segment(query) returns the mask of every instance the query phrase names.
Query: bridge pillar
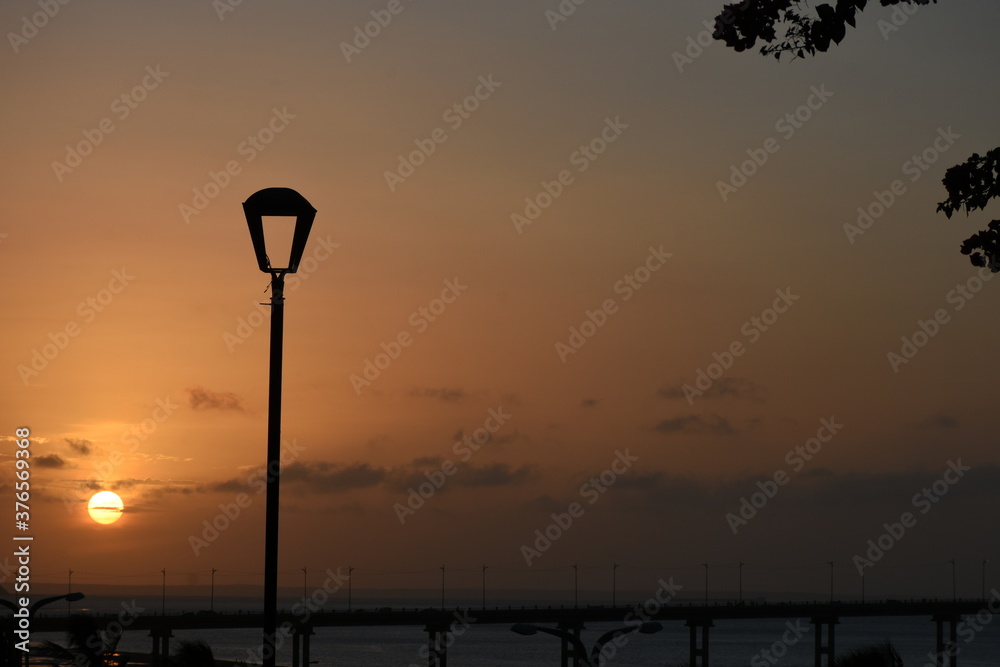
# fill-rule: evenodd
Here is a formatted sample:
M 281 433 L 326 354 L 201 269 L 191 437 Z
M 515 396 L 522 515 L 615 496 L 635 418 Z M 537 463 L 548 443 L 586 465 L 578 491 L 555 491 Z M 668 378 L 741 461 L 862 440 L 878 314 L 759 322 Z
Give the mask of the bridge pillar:
M 828 667 L 832 667 L 835 660 L 835 625 L 839 624 L 839 619 L 835 616 L 825 616 L 821 617 L 813 617 L 811 621 L 815 626 L 815 667 L 823 667 L 823 661 L 822 656 L 826 654 L 827 658 L 826 663 Z M 823 635 L 823 628 L 825 625 L 827 629 L 827 638 L 824 646 Z
M 690 644 L 689 663 L 690 667 L 709 667 L 709 628 L 714 626 L 712 619 L 706 617 L 704 618 L 688 618 L 686 624 L 690 629 Z M 701 630 L 701 640 L 699 647 L 698 634 L 699 627 Z
M 171 628 L 155 628 L 150 630 L 149 636 L 153 638 L 152 653 L 153 665 L 161 665 L 166 663 L 169 658 L 169 640 L 172 636 Z
M 560 638 L 561 646 L 561 667 L 581 667 L 586 664 L 587 656 L 579 656 L 576 645 L 564 638 Z M 579 642 L 581 632 L 584 627 L 583 623 L 578 621 L 571 621 L 569 622 L 561 622 L 557 625 L 558 629 L 571 633 Z
M 293 629 L 292 640 L 292 667 L 308 667 L 310 656 L 310 641 L 309 637 L 314 634 L 311 626 L 297 626 Z
M 957 667 L 957 655 L 958 651 L 957 636 L 957 623 L 959 620 L 959 616 L 955 614 L 937 614 L 933 616 L 932 620 L 936 622 L 936 632 L 935 663 L 937 667 Z M 943 634 L 943 623 L 949 622 L 949 641 L 945 642 Z
M 429 624 L 424 628 L 428 635 L 429 648 L 428 657 L 428 667 L 447 667 L 447 648 L 451 625 L 447 623 L 445 624 Z

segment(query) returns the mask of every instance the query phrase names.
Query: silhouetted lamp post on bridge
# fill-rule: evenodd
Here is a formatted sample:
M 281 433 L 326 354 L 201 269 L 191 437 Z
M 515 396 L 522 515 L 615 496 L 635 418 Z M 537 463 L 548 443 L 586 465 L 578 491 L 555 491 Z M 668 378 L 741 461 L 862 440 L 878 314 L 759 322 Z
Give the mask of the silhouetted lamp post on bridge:
M 276 662 L 277 587 L 280 450 L 280 437 L 284 278 L 287 273 L 296 273 L 316 214 L 316 209 L 301 195 L 293 189 L 276 187 L 259 190 L 242 203 L 259 269 L 271 275 L 270 371 L 269 376 L 267 453 L 263 647 L 262 663 L 264 667 L 274 667 Z M 281 249 L 266 246 L 264 217 L 294 218 L 294 228 L 287 258 L 276 253 Z

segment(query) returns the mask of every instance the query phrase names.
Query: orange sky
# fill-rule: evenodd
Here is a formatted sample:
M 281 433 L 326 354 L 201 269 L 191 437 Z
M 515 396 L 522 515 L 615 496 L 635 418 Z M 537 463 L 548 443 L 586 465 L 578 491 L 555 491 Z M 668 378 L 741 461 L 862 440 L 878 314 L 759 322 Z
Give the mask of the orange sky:
M 872 571 L 886 589 L 941 594 L 949 557 L 967 564 L 959 584 L 978 592 L 978 562 L 996 552 L 995 408 L 997 285 L 980 280 L 957 246 L 990 218 L 935 215 L 945 168 L 996 145 L 995 39 L 1000 9 L 985 0 L 923 9 L 884 38 L 888 9 L 873 6 L 843 44 L 819 58 L 789 62 L 697 44 L 719 1 L 586 3 L 554 28 L 544 13 L 558 3 L 406 2 L 366 45 L 357 35 L 388 3 L 245 2 L 220 15 L 209 2 L 66 4 L 35 33 L 23 27 L 39 5 L 18 0 L 0 7 L 3 32 L 33 34 L 3 49 L 5 192 L 0 247 L 7 273 L 1 394 L 9 443 L 0 460 L 0 491 L 14 503 L 14 430 L 27 425 L 33 436 L 32 516 L 38 581 L 62 582 L 68 569 L 104 575 L 177 571 L 204 582 L 208 571 L 261 572 L 264 504 L 252 474 L 264 463 L 267 374 L 266 276 L 256 266 L 240 203 L 262 187 L 293 187 L 319 210 L 297 283 L 290 280 L 286 311 L 283 433 L 290 459 L 282 489 L 282 569 L 293 586 L 301 569 L 354 566 L 380 572 L 489 565 L 510 570 L 506 586 L 531 588 L 545 568 L 623 564 L 624 585 L 641 590 L 656 581 L 640 567 L 696 566 L 679 574 L 701 587 L 700 562 L 759 564 L 761 588 L 825 589 L 824 571 L 785 583 L 773 565 L 841 563 L 844 589 L 857 587 L 850 561 L 908 508 L 921 520 Z M 973 470 L 923 516 L 910 499 L 958 459 Z M 727 517 L 780 470 L 790 476 L 758 514 L 734 533 Z M 127 509 L 119 523 L 100 527 L 85 515 L 88 497 L 101 488 L 118 491 Z M 524 549 L 575 501 L 585 511 L 534 560 Z M 192 540 L 242 493 L 251 501 L 217 538 L 199 549 Z M 907 364 L 889 358 L 938 310 L 942 325 Z M 794 450 L 816 435 L 824 418 L 844 426 L 796 471 Z M 410 492 L 447 468 L 446 483 L 411 514 L 400 510 Z M 894 190 L 893 202 L 861 235 L 844 228 Z M 491 439 L 474 450 L 463 438 L 495 425 Z M 376 357 L 402 336 L 408 342 L 388 364 Z M 373 578 L 371 585 L 435 585 Z M 589 485 L 608 469 L 606 493 Z M 732 567 L 717 586 L 735 588 Z M 930 566 L 930 578 L 904 568 Z

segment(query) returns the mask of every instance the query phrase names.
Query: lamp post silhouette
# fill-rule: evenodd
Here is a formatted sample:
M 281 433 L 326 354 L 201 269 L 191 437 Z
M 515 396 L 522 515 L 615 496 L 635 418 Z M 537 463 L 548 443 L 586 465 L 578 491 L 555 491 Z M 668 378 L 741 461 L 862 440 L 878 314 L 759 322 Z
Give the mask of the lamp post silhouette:
M 739 603 L 742 604 L 743 600 L 742 572 L 742 570 L 745 564 L 743 561 L 739 561 L 738 565 L 739 579 Z
M 214 613 L 214 584 L 215 576 L 217 569 L 213 567 L 211 569 L 210 601 L 210 611 Z
M 956 577 L 956 563 L 955 559 L 951 559 L 947 562 L 951 564 L 952 578 L 952 597 L 953 601 L 957 600 Z
M 986 600 L 986 567 L 989 562 L 987 559 L 983 559 L 982 564 L 982 587 L 981 591 L 982 595 L 982 600 Z
M 620 565 L 613 561 L 612 568 L 613 579 L 612 584 L 612 607 L 616 607 L 616 571 L 619 566 Z
M 602 648 L 609 642 L 620 636 L 637 630 L 644 634 L 653 634 L 662 630 L 662 624 L 655 621 L 649 621 L 634 625 L 614 629 L 605 633 L 598 638 L 588 655 L 584 645 L 577 635 L 565 630 L 548 628 L 525 623 L 514 624 L 511 628 L 513 632 L 523 635 L 533 635 L 540 632 L 558 637 L 563 641 L 563 664 L 567 664 L 568 660 L 567 647 L 572 644 L 573 650 L 572 655 L 575 659 L 573 664 L 595 667 L 604 663 L 600 658 Z
M 578 608 L 578 565 L 574 563 L 572 566 L 574 571 L 574 608 Z
M 833 560 L 826 563 L 830 566 L 830 603 L 833 604 L 834 598 L 834 564 Z
M 348 570 L 348 612 L 352 612 L 352 574 L 355 568 L 349 565 Z
M 253 194 L 242 204 L 256 258 L 260 270 L 271 275 L 271 305 L 267 449 L 265 525 L 264 610 L 262 658 L 263 667 L 276 667 L 276 643 L 280 452 L 282 351 L 283 331 L 284 281 L 286 273 L 296 273 L 317 211 L 300 193 L 288 188 L 273 187 L 261 190 Z M 295 217 L 295 222 L 288 259 L 275 255 L 276 264 L 272 263 L 266 244 L 263 221 L 264 217 Z

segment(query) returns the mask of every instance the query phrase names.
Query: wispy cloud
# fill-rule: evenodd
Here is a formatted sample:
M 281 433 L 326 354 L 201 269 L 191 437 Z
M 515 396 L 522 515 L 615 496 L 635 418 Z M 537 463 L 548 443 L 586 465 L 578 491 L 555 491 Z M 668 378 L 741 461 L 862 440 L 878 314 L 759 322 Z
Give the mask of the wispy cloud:
M 667 434 L 684 433 L 711 433 L 727 435 L 735 435 L 736 431 L 727 419 L 715 414 L 707 415 L 691 415 L 662 420 L 655 427 L 658 432 Z
M 188 394 L 189 406 L 195 410 L 213 410 L 246 412 L 241 397 L 233 392 L 216 392 L 201 386 L 194 386 L 184 389 Z
M 92 450 L 92 442 L 84 439 L 65 438 L 65 440 L 73 452 L 85 456 L 90 454 Z
M 467 392 L 460 388 L 437 388 L 423 387 L 413 389 L 409 395 L 416 398 L 433 398 L 449 402 L 454 402 L 463 400 L 468 396 Z

